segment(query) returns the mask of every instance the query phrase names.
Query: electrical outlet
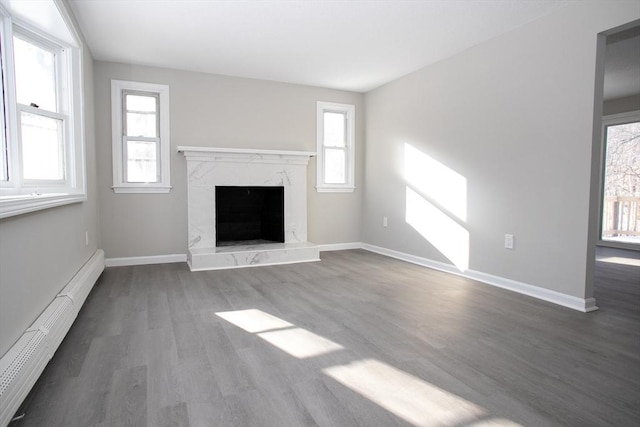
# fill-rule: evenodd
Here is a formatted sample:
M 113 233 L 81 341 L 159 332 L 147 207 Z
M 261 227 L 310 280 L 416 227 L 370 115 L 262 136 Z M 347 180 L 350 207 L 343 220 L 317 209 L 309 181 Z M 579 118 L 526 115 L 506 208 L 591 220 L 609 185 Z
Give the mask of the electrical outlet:
M 89 244 L 89 234 L 87 230 L 85 233 L 85 243 L 87 247 Z
M 383 218 L 383 227 L 388 227 L 388 219 L 385 215 Z
M 505 236 L 504 245 L 506 249 L 514 249 L 514 235 L 512 234 L 505 234 Z

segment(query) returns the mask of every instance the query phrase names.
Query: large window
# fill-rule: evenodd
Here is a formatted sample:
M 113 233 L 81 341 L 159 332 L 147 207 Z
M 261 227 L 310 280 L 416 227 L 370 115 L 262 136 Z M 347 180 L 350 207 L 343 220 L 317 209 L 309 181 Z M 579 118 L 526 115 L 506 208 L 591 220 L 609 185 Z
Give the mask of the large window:
M 2 102 L 0 116 L 1 147 L 0 151 L 0 218 L 31 211 L 85 200 L 84 151 L 82 130 L 82 95 L 81 48 L 74 30 L 66 27 L 65 9 L 44 9 L 56 11 L 57 16 L 46 15 L 49 21 L 58 22 L 57 35 L 50 36 L 32 23 L 24 25 L 20 16 L 13 16 L 12 11 L 0 8 L 0 36 L 1 84 Z M 30 12 L 30 17 L 37 21 L 38 8 Z M 61 34 L 66 36 L 68 44 L 60 40 Z
M 604 127 L 605 153 L 602 207 L 601 240 L 626 245 L 632 244 L 640 245 L 640 112 L 633 112 L 604 117 Z
M 112 80 L 113 160 L 113 188 L 116 193 L 167 193 L 170 189 L 170 171 L 169 164 L 170 150 L 169 127 L 169 87 L 165 85 Z
M 355 144 L 355 105 L 322 102 L 317 102 L 317 183 L 316 187 L 319 192 L 350 192 L 354 190 Z

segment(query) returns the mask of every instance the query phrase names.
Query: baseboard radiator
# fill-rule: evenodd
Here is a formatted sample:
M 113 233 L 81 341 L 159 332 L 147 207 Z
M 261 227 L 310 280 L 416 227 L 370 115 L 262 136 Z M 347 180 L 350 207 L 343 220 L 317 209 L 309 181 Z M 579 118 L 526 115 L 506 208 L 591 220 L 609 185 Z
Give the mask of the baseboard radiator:
M 9 423 L 23 401 L 41 374 L 73 323 L 89 293 L 105 267 L 104 254 L 103 250 L 97 250 L 65 287 L 47 307 L 34 323 L 30 326 L 13 346 L 0 360 L 0 426 L 5 427 Z

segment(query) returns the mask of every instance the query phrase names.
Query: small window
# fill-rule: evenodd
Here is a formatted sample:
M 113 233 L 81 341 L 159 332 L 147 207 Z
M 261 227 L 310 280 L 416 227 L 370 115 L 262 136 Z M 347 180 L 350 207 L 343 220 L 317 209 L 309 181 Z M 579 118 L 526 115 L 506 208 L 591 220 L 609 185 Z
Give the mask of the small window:
M 112 85 L 113 155 L 114 191 L 118 193 L 165 193 L 170 191 L 169 160 L 170 149 L 169 128 L 169 88 L 165 85 L 120 81 L 113 80 Z
M 354 167 L 355 163 L 354 150 L 354 139 L 355 131 L 354 127 L 355 109 L 354 105 L 323 102 L 317 102 L 317 183 L 316 187 L 319 192 L 350 192 L 354 190 Z

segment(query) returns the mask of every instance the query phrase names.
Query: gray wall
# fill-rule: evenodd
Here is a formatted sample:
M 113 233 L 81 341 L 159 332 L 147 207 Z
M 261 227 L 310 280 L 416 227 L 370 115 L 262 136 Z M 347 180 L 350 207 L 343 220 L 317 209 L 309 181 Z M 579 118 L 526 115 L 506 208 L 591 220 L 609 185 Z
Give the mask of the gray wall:
M 628 112 L 640 110 L 640 94 L 622 98 L 614 99 L 604 102 L 603 107 L 603 114 L 604 116 Z
M 85 133 L 88 201 L 54 208 L 0 220 L 0 356 L 5 353 L 40 314 L 96 250 L 99 246 L 96 186 L 95 135 L 94 131 L 93 60 L 89 51 L 84 49 Z M 89 231 L 89 244 L 85 245 L 85 231 Z
M 367 94 L 365 183 L 363 236 L 365 242 L 450 264 L 440 251 L 405 221 L 405 181 L 403 167 L 403 145 L 407 142 L 467 179 L 468 220 L 458 222 L 470 235 L 469 269 L 527 283 L 582 298 L 591 296 L 587 281 L 590 183 L 597 33 L 636 19 L 640 12 L 637 2 L 582 2 L 569 5 L 558 12 L 397 80 Z M 515 233 L 515 250 L 503 249 L 505 233 Z M 389 216 L 389 228 L 382 228 L 382 216 Z M 446 185 L 447 180 L 439 180 L 437 185 Z
M 357 121 L 356 148 L 356 186 L 361 187 L 363 180 L 364 126 L 363 95 L 355 93 L 295 85 L 191 72 L 96 61 L 95 69 L 96 123 L 99 195 L 100 199 L 102 244 L 107 258 L 187 253 L 187 195 L 186 162 L 184 156 L 175 150 L 178 145 L 315 151 L 316 137 L 316 100 L 355 104 Z M 171 184 L 173 188 L 169 194 L 115 194 L 112 190 L 111 117 L 110 82 L 114 79 L 165 84 L 170 85 L 171 116 Z M 308 239 L 317 244 L 361 241 L 360 219 L 363 191 L 359 187 L 354 193 L 342 194 L 315 193 L 315 158 L 308 169 Z

